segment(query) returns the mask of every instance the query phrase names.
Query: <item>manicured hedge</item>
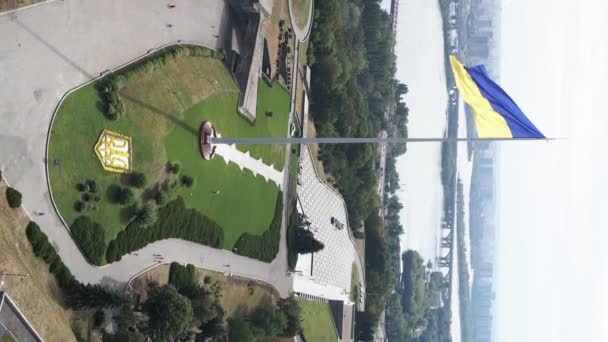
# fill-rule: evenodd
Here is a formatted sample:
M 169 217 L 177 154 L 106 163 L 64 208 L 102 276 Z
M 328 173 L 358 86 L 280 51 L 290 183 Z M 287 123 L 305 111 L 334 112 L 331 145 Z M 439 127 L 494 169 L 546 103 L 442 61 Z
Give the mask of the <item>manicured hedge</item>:
M 50 273 L 53 273 L 62 291 L 65 304 L 71 308 L 75 309 L 90 308 L 97 308 L 111 306 L 116 306 L 126 303 L 125 299 L 121 296 L 107 290 L 101 285 L 83 284 L 76 280 L 63 262 L 53 246 L 37 224 L 31 221 L 26 228 L 26 235 L 32 246 L 34 255 L 44 260 L 49 266 Z
M 22 200 L 22 194 L 14 188 L 8 187 L 6 191 L 6 197 L 10 208 L 17 208 L 21 206 Z
M 66 288 L 72 285 L 74 278 L 68 268 L 63 263 L 55 249 L 49 241 L 47 236 L 42 232 L 37 224 L 34 221 L 30 222 L 26 228 L 26 235 L 32 246 L 35 257 L 36 256 L 43 259 L 49 266 L 50 272 L 54 274 L 61 288 Z
M 130 223 L 125 230 L 120 232 L 115 240 L 111 241 L 106 252 L 106 258 L 108 262 L 112 262 L 120 260 L 122 256 L 132 251 L 140 249 L 152 242 L 170 238 L 178 238 L 195 242 L 217 248 L 223 248 L 223 243 L 224 235 L 222 227 L 212 220 L 194 209 L 187 209 L 184 200 L 179 197 L 158 210 L 158 221 L 150 227 L 143 229 L 134 222 Z
M 195 267 L 191 264 L 183 266 L 176 262 L 172 262 L 170 268 L 169 279 L 169 283 L 173 285 L 177 289 L 180 291 L 187 288 L 191 288 L 197 285 L 196 274 Z
M 171 60 L 181 57 L 193 56 L 204 57 L 210 57 L 218 59 L 223 59 L 223 55 L 219 52 L 204 47 L 185 45 L 168 48 L 160 51 L 151 56 L 120 70 L 99 82 L 98 89 L 100 96 L 105 102 L 105 111 L 108 118 L 112 120 L 118 120 L 125 112 L 125 106 L 119 93 L 120 89 L 124 87 L 131 78 L 152 72 L 167 64 Z
M 104 257 L 106 249 L 104 229 L 99 224 L 94 222 L 87 216 L 79 216 L 70 227 L 72 235 L 84 253 L 91 262 L 96 265 L 102 265 L 104 262 Z
M 269 229 L 261 235 L 254 235 L 247 233 L 241 235 L 235 245 L 234 252 L 241 255 L 257 259 L 266 262 L 271 262 L 277 254 L 279 249 L 283 207 L 282 192 L 279 192 L 275 208 L 275 215 Z

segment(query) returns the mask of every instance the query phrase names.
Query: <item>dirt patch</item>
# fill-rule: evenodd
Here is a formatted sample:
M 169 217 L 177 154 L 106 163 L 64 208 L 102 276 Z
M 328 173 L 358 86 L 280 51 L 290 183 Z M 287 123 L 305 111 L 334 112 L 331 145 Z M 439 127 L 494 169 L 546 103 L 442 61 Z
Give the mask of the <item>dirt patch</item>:
M 13 10 L 31 5 L 40 2 L 44 1 L 42 0 L 0 0 L 0 12 L 3 12 Z

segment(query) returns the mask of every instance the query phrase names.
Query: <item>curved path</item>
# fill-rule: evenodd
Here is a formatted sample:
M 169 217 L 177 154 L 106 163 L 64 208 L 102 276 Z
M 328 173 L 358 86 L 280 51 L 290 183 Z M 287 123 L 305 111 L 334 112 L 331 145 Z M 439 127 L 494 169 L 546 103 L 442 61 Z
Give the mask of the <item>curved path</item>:
M 125 0 L 79 1 L 49 1 L 41 5 L 0 15 L 0 81 L 4 86 L 0 94 L 0 168 L 8 182 L 24 194 L 23 206 L 31 213 L 44 213 L 34 217 L 57 249 L 65 263 L 79 281 L 121 287 L 134 275 L 156 264 L 152 254 L 163 254 L 166 261 L 186 262 L 201 267 L 225 271 L 268 282 L 275 285 L 283 297 L 289 293 L 292 279 L 286 276 L 286 253 L 283 233 L 279 254 L 273 263 L 267 264 L 228 252 L 176 239 L 159 241 L 125 257 L 119 262 L 102 267 L 91 266 L 82 255 L 54 210 L 48 191 L 45 172 L 45 144 L 52 114 L 62 95 L 71 89 L 96 77 L 106 69 L 112 69 L 143 55 L 152 47 L 157 47 L 180 40 L 184 40 L 218 49 L 228 44 L 221 37 L 231 37 L 223 33 L 229 25 L 228 11 L 223 0 L 181 0 L 174 9 L 168 9 L 166 0 Z
M 304 28 L 300 28 L 296 19 L 295 10 L 293 4 L 294 0 L 288 0 L 289 14 L 293 29 L 297 39 L 301 42 L 306 41 L 309 37 L 311 31 L 313 14 L 314 10 L 314 0 L 311 0 L 311 5 L 309 11 L 308 22 Z

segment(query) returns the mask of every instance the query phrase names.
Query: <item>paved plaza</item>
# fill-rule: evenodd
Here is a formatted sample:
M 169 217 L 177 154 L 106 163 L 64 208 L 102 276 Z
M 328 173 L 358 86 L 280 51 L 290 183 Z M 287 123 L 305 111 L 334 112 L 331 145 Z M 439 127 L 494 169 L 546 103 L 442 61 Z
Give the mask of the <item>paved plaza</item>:
M 332 190 L 320 180 L 315 171 L 311 155 L 308 148 L 303 148 L 300 160 L 302 164 L 300 180 L 301 185 L 298 186 L 298 195 L 303 213 L 311 220 L 314 237 L 325 244 L 325 249 L 311 255 L 306 255 L 299 257 L 296 269 L 310 269 L 310 277 L 304 271 L 294 279 L 294 290 L 298 291 L 302 289 L 307 293 L 331 299 L 348 299 L 351 286 L 351 275 L 353 261 L 359 269 L 359 274 L 363 274 L 362 263 L 351 239 L 345 203 L 341 196 Z M 330 222 L 332 217 L 343 223 L 345 228 L 339 229 Z

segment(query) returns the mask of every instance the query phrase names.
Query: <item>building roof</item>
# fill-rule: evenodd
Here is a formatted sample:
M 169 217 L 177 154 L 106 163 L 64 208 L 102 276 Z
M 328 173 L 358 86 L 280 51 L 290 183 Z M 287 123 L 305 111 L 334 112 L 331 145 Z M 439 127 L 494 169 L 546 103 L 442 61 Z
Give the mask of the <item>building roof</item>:
M 338 337 L 339 341 L 345 342 L 354 340 L 354 310 L 355 308 L 353 304 L 337 300 L 330 300 L 329 302 L 330 310 L 332 314 L 337 332 Z
M 10 341 L 14 340 L 22 342 L 38 342 L 43 340 L 20 311 L 15 303 L 10 298 L 6 292 L 0 292 L 0 341 Z

